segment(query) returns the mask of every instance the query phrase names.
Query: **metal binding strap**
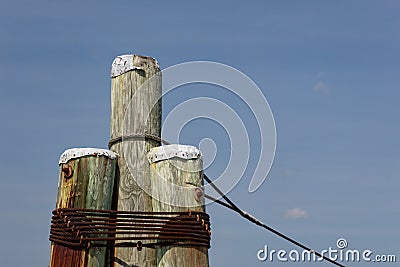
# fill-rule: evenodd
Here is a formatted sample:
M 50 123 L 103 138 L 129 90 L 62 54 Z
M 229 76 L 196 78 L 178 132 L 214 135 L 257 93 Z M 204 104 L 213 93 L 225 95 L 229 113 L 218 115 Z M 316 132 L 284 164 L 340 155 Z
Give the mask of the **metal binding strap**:
M 203 212 L 194 211 L 180 212 L 134 212 L 107 210 L 81 209 L 69 208 L 62 208 L 53 211 L 50 233 L 50 240 L 61 245 L 77 249 L 83 249 L 93 247 L 136 247 L 139 251 L 143 247 L 154 248 L 158 246 L 183 245 L 183 246 L 202 247 L 210 248 L 210 224 L 209 215 Z
M 126 135 L 125 135 L 113 138 L 109 140 L 108 147 L 111 148 L 114 144 L 124 141 L 122 140 L 127 140 L 150 139 L 159 143 L 161 143 L 165 145 L 169 145 L 170 143 L 164 140 L 160 137 L 152 134 L 146 133 L 134 133 Z

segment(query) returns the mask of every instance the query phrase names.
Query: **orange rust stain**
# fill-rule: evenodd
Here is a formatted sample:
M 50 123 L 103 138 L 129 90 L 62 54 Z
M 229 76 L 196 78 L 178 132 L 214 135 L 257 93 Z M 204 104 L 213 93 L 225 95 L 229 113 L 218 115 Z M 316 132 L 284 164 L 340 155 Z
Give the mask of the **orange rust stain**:
M 85 251 L 79 250 L 75 250 L 70 248 L 55 244 L 53 244 L 52 254 L 51 258 L 50 267 L 80 267 L 82 262 L 82 256 L 84 252 Z

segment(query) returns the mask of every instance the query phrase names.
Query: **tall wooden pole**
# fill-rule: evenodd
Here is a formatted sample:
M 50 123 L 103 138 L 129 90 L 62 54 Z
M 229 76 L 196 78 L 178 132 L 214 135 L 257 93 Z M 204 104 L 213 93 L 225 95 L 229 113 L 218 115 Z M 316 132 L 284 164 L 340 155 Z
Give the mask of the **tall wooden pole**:
M 110 150 L 87 148 L 80 148 L 66 150 L 60 158 L 60 171 L 58 193 L 56 203 L 56 208 L 76 208 L 99 209 L 111 209 L 112 197 L 116 165 L 116 154 Z M 106 248 L 93 247 L 86 250 L 69 248 L 53 242 L 51 248 L 50 267 L 104 267 L 108 261 Z
M 152 193 L 153 199 L 152 203 L 154 211 L 169 212 L 201 211 L 205 212 L 204 200 L 202 162 L 199 150 L 195 147 L 179 145 L 169 145 L 153 148 L 148 154 L 148 158 L 151 163 L 151 173 Z M 208 267 L 208 248 L 203 247 L 173 246 L 160 246 L 156 248 L 157 267 Z
M 111 92 L 111 140 L 125 135 L 146 133 L 156 136 L 161 136 L 161 79 L 160 70 L 157 63 L 153 58 L 134 55 L 118 56 L 114 61 L 112 67 Z M 151 192 L 151 186 L 149 176 L 149 164 L 146 159 L 146 153 L 152 148 L 159 145 L 157 141 L 145 138 L 139 139 L 128 139 L 111 144 L 110 149 L 119 154 L 118 162 L 119 174 L 117 178 L 117 209 L 123 211 L 152 211 L 152 203 L 151 196 L 146 192 Z M 152 267 L 156 266 L 155 249 L 145 248 L 140 252 L 135 248 L 115 248 L 115 266 L 125 267 L 129 266 Z M 150 83 L 148 79 L 155 75 Z

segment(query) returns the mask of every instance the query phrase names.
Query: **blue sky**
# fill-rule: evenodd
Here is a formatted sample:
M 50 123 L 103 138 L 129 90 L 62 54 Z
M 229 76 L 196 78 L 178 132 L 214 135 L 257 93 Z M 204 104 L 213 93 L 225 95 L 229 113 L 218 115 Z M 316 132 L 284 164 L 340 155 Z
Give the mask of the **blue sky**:
M 132 53 L 156 57 L 162 68 L 193 60 L 210 60 L 233 66 L 248 75 L 260 88 L 269 102 L 275 117 L 278 141 L 275 161 L 267 180 L 256 193 L 249 194 L 247 190 L 250 179 L 245 177 L 229 195 L 243 208 L 272 226 L 318 250 L 334 247 L 338 238 L 346 238 L 351 249 L 371 249 L 377 254 L 396 254 L 399 260 L 399 229 L 400 145 L 399 106 L 400 62 L 400 3 L 396 1 L 260 1 L 246 2 L 218 1 L 149 3 L 129 1 L 17 1 L 0 1 L 0 111 L 2 144 L 0 186 L 1 233 L 0 256 L 4 265 L 23 266 L 47 266 L 49 255 L 48 237 L 50 213 L 55 204 L 58 174 L 58 157 L 66 149 L 72 147 L 106 147 L 109 136 L 110 96 L 110 65 L 116 55 Z M 291 249 L 295 247 L 218 206 L 211 204 L 208 208 L 213 223 L 212 246 L 209 252 L 211 266 L 285 266 L 289 263 L 257 261 L 256 253 L 266 245 L 274 249 Z M 257 131 L 247 109 L 219 91 L 203 85 L 198 87 L 206 97 L 214 97 L 232 104 L 248 121 L 249 132 Z M 177 91 L 164 99 L 165 111 L 200 92 L 194 87 L 187 90 Z M 193 122 L 182 134 L 182 142 L 195 144 L 201 136 L 193 136 L 207 124 Z M 210 170 L 210 177 L 219 172 L 226 159 L 222 156 Z M 292 263 L 298 266 L 329 266 L 329 264 Z M 23 251 L 23 256 L 16 255 L 16 251 Z

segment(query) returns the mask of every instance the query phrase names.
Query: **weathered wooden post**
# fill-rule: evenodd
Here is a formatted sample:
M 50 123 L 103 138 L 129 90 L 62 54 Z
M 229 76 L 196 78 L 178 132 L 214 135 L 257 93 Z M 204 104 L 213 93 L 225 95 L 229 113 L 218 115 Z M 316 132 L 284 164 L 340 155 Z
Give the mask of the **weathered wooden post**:
M 188 210 L 205 212 L 203 186 L 203 169 L 200 151 L 196 148 L 191 146 L 177 145 L 169 145 L 152 148 L 147 156 L 151 166 L 150 178 L 151 176 L 153 202 L 152 200 L 153 210 L 159 212 L 183 212 Z M 160 246 L 156 247 L 157 267 L 172 267 L 176 266 L 185 267 L 191 267 L 195 266 L 208 267 L 208 247 L 198 247 L 174 245 L 170 246 Z M 204 225 L 205 229 L 209 231 L 209 225 Z
M 112 195 L 116 165 L 116 154 L 109 150 L 89 148 L 78 148 L 66 150 L 62 155 L 59 162 L 60 168 L 60 172 L 56 208 L 102 209 L 103 210 L 111 209 Z M 98 247 L 88 248 L 84 249 L 65 246 L 56 242 L 52 242 L 51 248 L 50 267 L 104 267 L 108 261 L 106 248 Z M 57 240 L 57 233 L 51 233 L 50 240 Z
M 121 211 L 139 211 L 152 212 L 152 200 L 149 194 L 151 187 L 149 176 L 149 164 L 146 159 L 146 153 L 152 148 L 161 144 L 155 139 L 145 138 L 144 134 L 159 137 L 161 133 L 161 74 L 157 63 L 153 58 L 134 55 L 126 55 L 115 58 L 112 65 L 111 82 L 111 140 L 108 147 L 119 154 L 118 162 L 119 174 L 116 178 L 117 180 L 118 203 L 116 208 Z M 155 250 L 150 248 L 143 248 L 142 252 L 134 248 L 117 247 L 115 251 L 115 266 L 129 266 L 152 267 L 156 266 Z

